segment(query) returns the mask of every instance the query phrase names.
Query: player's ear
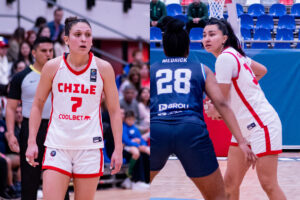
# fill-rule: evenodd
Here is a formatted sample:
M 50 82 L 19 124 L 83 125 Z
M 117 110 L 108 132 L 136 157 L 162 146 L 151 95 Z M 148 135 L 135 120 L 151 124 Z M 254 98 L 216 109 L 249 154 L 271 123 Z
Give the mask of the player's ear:
M 70 45 L 68 44 L 69 40 L 69 37 L 68 36 L 64 36 L 64 41 L 66 45 Z
M 228 38 L 228 37 L 229 36 L 225 35 L 223 37 L 223 44 L 222 42 L 223 46 L 226 42 Z

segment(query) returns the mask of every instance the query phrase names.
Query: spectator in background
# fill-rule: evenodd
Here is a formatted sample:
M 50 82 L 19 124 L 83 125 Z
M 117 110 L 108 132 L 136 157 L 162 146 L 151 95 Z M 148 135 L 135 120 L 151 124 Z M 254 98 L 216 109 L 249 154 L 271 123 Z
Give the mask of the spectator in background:
M 4 190 L 6 189 L 7 181 L 6 182 L 7 178 L 7 164 L 5 159 L 0 156 L 0 199 L 9 199 L 12 197 Z
M 20 48 L 18 60 L 24 61 L 27 66 L 30 66 L 28 65 L 33 64 L 33 57 L 31 53 L 31 48 L 29 43 L 25 41 L 21 43 Z
M 138 105 L 140 121 L 139 125 L 137 126 L 142 134 L 147 133 L 149 133 L 150 129 L 150 106 L 149 108 L 150 102 L 150 89 L 146 87 L 140 89 L 138 97 Z
M 190 31 L 190 29 L 194 27 L 199 27 L 204 28 L 208 19 L 208 13 L 207 6 L 199 0 L 193 0 L 193 4 L 192 2 L 188 7 L 188 11 L 187 13 L 188 19 L 188 23 L 186 24 L 186 28 L 189 33 Z
M 159 0 L 151 0 L 150 5 L 150 26 L 153 27 L 157 27 L 162 28 L 161 23 L 162 19 L 167 15 L 166 7 L 164 3 Z
M 27 35 L 26 40 L 30 45 L 31 49 L 32 48 L 33 44 L 37 37 L 37 33 L 32 30 L 28 30 L 30 31 L 27 31 Z
M 140 71 L 141 83 L 141 87 L 145 87 L 150 88 L 150 71 L 149 64 L 147 63 L 143 63 L 141 66 Z
M 34 27 L 31 29 L 36 33 L 38 33 L 39 29 L 43 26 L 46 26 L 47 25 L 47 21 L 46 18 L 45 18 L 41 16 L 36 19 Z
M 125 113 L 123 123 L 123 134 L 122 139 L 124 146 L 125 144 L 124 151 L 125 149 L 124 156 L 129 162 L 129 169 L 128 173 L 130 178 L 124 181 L 125 182 L 121 185 L 126 188 L 138 189 L 149 188 L 149 185 L 144 182 L 149 182 L 149 178 L 147 178 L 147 174 L 149 174 L 149 170 L 147 170 L 147 160 L 145 164 L 144 159 L 148 159 L 149 162 L 150 149 L 148 145 L 147 147 L 147 143 L 141 136 L 141 134 L 135 125 L 135 116 L 133 110 L 126 110 Z M 133 183 L 127 183 L 133 181 Z
M 64 29 L 64 25 L 62 24 L 61 23 L 63 16 L 63 10 L 61 8 L 57 8 L 56 10 L 55 8 L 54 15 L 54 20 L 48 23 L 47 26 L 49 27 L 50 31 L 50 37 L 52 41 L 56 41 L 59 36 L 59 33 Z
M 64 37 L 64 30 L 63 28 L 61 32 L 60 32 L 59 36 L 55 42 L 54 45 L 54 49 L 55 57 L 57 57 L 63 55 L 64 52 L 69 52 L 68 46 L 65 44 Z
M 23 60 L 20 60 L 16 61 L 12 66 L 10 79 L 9 77 L 10 81 L 14 75 L 19 72 L 24 70 L 26 68 L 26 64 Z
M 6 39 L 4 37 L 0 36 L 0 84 L 3 85 L 7 85 L 9 81 L 9 77 L 11 72 L 12 63 L 8 61 L 7 53 L 8 43 Z
M 128 74 L 130 69 L 133 67 L 140 67 L 141 63 L 143 63 L 144 62 L 143 53 L 141 50 L 137 49 L 132 52 L 132 58 L 133 58 L 132 62 L 125 66 L 124 67 L 123 71 L 125 72 L 122 72 L 126 75 Z
M 136 90 L 135 94 L 135 98 L 137 96 L 137 92 L 140 90 L 141 86 L 141 78 L 140 71 L 138 67 L 132 67 L 129 72 L 128 77 L 121 85 L 119 91 L 119 96 L 120 98 L 124 97 L 122 95 L 125 87 L 130 84 L 134 86 Z
M 135 88 L 131 83 L 124 88 L 123 94 L 123 98 L 120 100 L 120 104 L 121 108 L 123 108 L 125 112 L 129 110 L 131 110 L 133 111 L 135 116 L 137 120 L 137 125 L 139 122 L 139 118 L 140 120 L 139 114 L 138 103 L 136 99 L 135 99 L 137 91 L 136 90 Z
M 37 37 L 46 37 L 50 38 L 51 33 L 50 32 L 50 28 L 47 26 L 42 26 L 39 30 L 37 34 Z
M 12 36 L 9 41 L 9 44 L 8 53 L 7 53 L 9 61 L 15 62 L 18 58 L 19 51 L 20 47 L 20 45 L 25 39 L 25 29 L 21 27 L 18 27 L 14 32 Z
M 18 166 L 16 166 L 12 165 L 17 163 L 13 163 L 13 162 L 10 157 L 6 156 L 5 154 L 7 153 L 5 136 L 6 128 L 5 122 L 4 120 L 0 120 L 0 157 L 1 157 L 6 160 L 7 170 L 6 172 L 7 176 L 6 182 L 7 181 L 6 189 L 5 189 L 7 194 L 12 198 L 16 198 L 20 197 L 20 193 L 17 193 L 17 191 L 13 183 L 13 168 Z M 18 163 L 19 165 L 19 162 Z

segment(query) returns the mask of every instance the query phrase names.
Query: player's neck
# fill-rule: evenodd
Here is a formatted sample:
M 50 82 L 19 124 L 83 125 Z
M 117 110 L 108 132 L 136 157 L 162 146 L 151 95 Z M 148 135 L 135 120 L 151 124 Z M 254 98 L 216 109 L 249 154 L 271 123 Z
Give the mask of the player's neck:
M 39 72 L 41 72 L 43 65 L 42 65 L 37 62 L 36 61 L 33 65 L 33 68 Z
M 223 47 L 219 49 L 214 52 L 211 53 L 217 58 L 222 52 L 223 52 L 224 48 Z
M 81 67 L 87 65 L 89 58 L 89 54 L 85 55 L 79 55 L 72 53 L 72 54 L 70 53 L 67 58 L 67 61 L 71 66 L 76 67 Z

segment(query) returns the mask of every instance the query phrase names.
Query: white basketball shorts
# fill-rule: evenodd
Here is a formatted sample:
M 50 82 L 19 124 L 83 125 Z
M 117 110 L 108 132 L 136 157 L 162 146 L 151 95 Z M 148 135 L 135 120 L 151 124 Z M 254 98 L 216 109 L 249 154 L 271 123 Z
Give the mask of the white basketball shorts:
M 259 157 L 261 157 L 267 155 L 280 154 L 282 151 L 282 128 L 281 123 L 279 117 L 275 117 L 277 118 L 267 125 L 263 127 L 259 127 L 258 123 L 255 129 L 250 131 L 252 132 L 251 133 L 244 136 L 250 144 L 250 146 L 253 152 Z M 231 140 L 231 145 L 235 146 L 239 146 L 236 140 L 233 136 Z
M 47 147 L 46 146 L 42 165 L 42 169 L 49 169 L 54 170 L 71 177 L 78 178 L 87 178 L 98 177 L 103 175 L 104 168 L 104 164 L 103 153 L 102 149 L 94 149 L 80 150 L 58 149 Z

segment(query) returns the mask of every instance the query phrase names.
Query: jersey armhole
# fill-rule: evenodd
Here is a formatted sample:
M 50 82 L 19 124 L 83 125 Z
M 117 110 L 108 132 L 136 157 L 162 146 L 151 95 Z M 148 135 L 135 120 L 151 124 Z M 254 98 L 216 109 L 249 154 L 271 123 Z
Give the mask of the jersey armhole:
M 238 59 L 233 53 L 229 52 L 224 52 L 222 53 L 227 53 L 232 55 L 236 60 L 238 65 L 238 71 L 237 76 L 232 78 L 232 80 L 237 80 L 239 76 L 240 70 L 241 68 L 240 63 Z

